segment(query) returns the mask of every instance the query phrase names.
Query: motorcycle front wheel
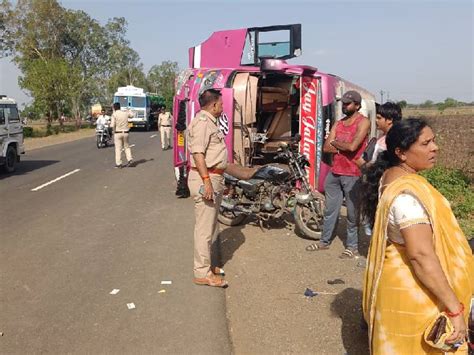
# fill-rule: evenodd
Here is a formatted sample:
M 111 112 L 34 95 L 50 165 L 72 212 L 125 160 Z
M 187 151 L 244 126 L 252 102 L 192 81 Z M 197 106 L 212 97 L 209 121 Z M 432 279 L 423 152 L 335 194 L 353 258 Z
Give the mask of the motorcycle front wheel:
M 294 210 L 294 214 L 295 224 L 298 231 L 305 237 L 315 240 L 319 240 L 321 236 L 322 226 L 322 213 L 315 210 L 309 205 L 305 205 L 297 204 Z
M 100 149 L 102 146 L 101 140 L 100 136 L 97 136 L 96 141 L 97 148 Z

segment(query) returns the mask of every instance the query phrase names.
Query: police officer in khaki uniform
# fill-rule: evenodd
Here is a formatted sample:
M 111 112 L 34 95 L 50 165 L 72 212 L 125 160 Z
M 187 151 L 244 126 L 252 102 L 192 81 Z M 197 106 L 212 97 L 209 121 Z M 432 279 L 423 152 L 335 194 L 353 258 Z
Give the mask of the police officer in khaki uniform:
M 122 168 L 122 162 L 121 155 L 122 149 L 124 149 L 127 161 L 126 166 L 130 166 L 132 162 L 132 156 L 131 151 L 128 140 L 129 136 L 128 118 L 133 117 L 133 113 L 130 110 L 126 111 L 121 111 L 120 109 L 121 107 L 119 102 L 113 104 L 114 111 L 111 117 L 111 127 L 114 132 L 115 158 L 115 168 Z
M 167 106 L 163 106 L 161 110 L 161 112 L 158 117 L 158 126 L 160 131 L 161 139 L 162 150 L 169 149 L 171 148 L 171 129 L 173 117 L 169 111 L 165 111 L 166 107 Z
M 227 287 L 227 282 L 219 275 L 214 274 L 211 264 L 211 244 L 216 240 L 218 233 L 217 217 L 224 187 L 224 179 L 222 175 L 227 166 L 227 150 L 224 139 L 224 135 L 220 131 L 218 125 L 218 118 L 223 110 L 222 98 L 220 92 L 212 88 L 203 92 L 198 99 L 201 109 L 190 123 L 188 130 L 188 145 L 191 155 L 191 169 L 188 179 L 189 188 L 195 202 L 194 258 L 194 284 L 218 287 Z

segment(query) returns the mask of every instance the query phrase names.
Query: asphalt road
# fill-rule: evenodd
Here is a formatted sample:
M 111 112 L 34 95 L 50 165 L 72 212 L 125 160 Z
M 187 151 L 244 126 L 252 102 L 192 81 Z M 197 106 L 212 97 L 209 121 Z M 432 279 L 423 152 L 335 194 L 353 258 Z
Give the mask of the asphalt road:
M 193 204 L 191 199 L 177 199 L 174 195 L 175 186 L 172 165 L 172 150 L 162 152 L 156 132 L 133 132 L 130 139 L 136 167 L 114 170 L 114 148 L 96 149 L 93 137 L 27 152 L 14 175 L 0 175 L 0 333 L 0 353 L 160 353 L 227 354 L 232 352 L 226 319 L 225 290 L 192 285 L 192 259 Z M 136 308 L 128 310 L 128 303 L 134 303 Z M 116 295 L 109 294 L 114 289 L 120 290 Z M 161 281 L 173 281 L 162 286 Z

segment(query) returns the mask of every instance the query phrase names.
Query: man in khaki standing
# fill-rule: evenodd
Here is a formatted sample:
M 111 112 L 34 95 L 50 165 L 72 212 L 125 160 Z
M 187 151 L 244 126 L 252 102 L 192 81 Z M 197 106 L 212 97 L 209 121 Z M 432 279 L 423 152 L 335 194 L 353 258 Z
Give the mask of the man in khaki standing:
M 125 166 L 129 167 L 132 162 L 132 155 L 128 140 L 129 134 L 128 118 L 133 117 L 133 113 L 130 110 L 126 111 L 121 111 L 120 103 L 117 102 L 113 104 L 114 111 L 111 117 L 111 127 L 114 132 L 115 156 L 115 168 L 122 168 L 122 162 L 121 153 L 124 148 L 125 152 L 126 158 L 128 163 Z
M 158 127 L 160 131 L 161 139 L 162 150 L 170 149 L 171 147 L 171 129 L 173 117 L 169 111 L 166 111 L 166 106 L 163 106 L 158 117 Z
M 188 179 L 188 183 L 191 194 L 195 202 L 194 256 L 194 283 L 198 285 L 205 285 L 217 287 L 227 287 L 228 285 L 221 275 L 215 275 L 215 271 L 219 272 L 218 268 L 211 267 L 211 245 L 217 238 L 218 232 L 217 217 L 224 187 L 224 179 L 222 175 L 227 166 L 227 150 L 223 135 L 218 126 L 218 118 L 224 110 L 220 91 L 210 89 L 205 91 L 200 95 L 199 102 L 201 109 L 192 120 L 188 129 L 188 144 L 191 155 L 191 168 Z

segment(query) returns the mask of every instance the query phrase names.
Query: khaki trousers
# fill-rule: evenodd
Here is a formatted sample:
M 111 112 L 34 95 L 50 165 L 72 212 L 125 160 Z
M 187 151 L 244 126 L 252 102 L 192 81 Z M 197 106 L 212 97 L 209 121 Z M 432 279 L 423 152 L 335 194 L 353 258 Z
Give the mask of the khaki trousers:
M 203 199 L 201 194 L 198 192 L 203 182 L 197 171 L 192 170 L 189 172 L 188 183 L 191 195 L 194 199 L 195 203 L 195 217 L 194 240 L 194 277 L 199 278 L 205 278 L 211 267 L 211 248 L 213 243 L 217 238 L 219 232 L 217 218 L 224 188 L 224 179 L 222 175 L 213 174 L 209 174 L 214 191 L 217 195 L 213 201 Z
M 160 127 L 161 143 L 163 149 L 170 147 L 171 147 L 171 127 L 162 127 L 164 126 Z
M 128 140 L 129 134 L 127 133 L 115 133 L 114 135 L 115 155 L 115 159 L 116 165 L 121 165 L 122 163 L 121 154 L 122 150 L 124 148 L 127 161 L 131 161 L 133 159 L 132 156 L 131 151 Z

